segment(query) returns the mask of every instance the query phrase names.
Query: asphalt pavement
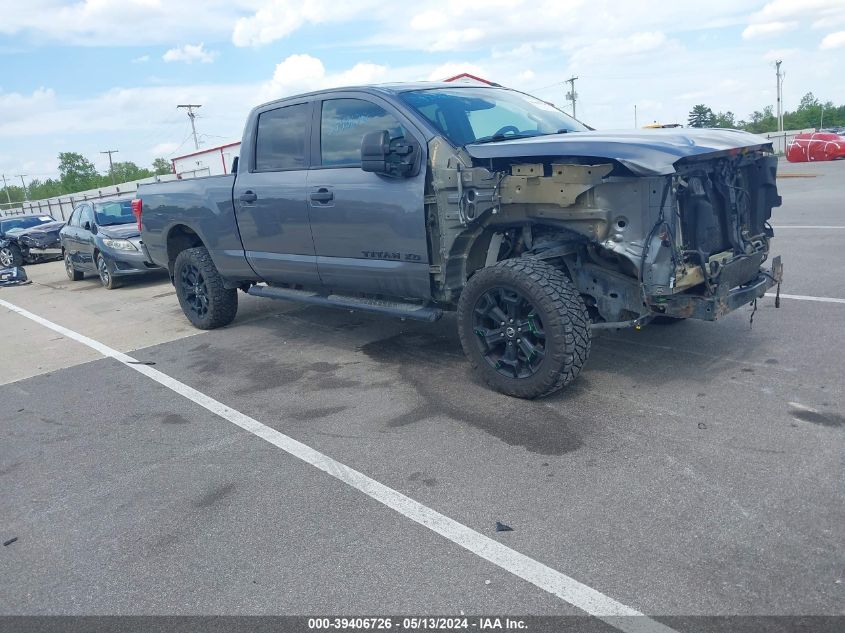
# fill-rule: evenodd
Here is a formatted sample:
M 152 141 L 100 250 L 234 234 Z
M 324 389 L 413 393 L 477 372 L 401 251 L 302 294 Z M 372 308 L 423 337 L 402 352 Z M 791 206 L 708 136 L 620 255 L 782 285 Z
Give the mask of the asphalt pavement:
M 782 165 L 784 205 L 774 211 L 774 252 L 785 259 L 783 293 L 808 299 L 761 299 L 754 314 L 746 307 L 716 323 L 690 322 L 596 335 L 590 360 L 575 384 L 550 398 L 528 403 L 491 392 L 476 379 L 463 358 L 452 316 L 430 325 L 241 296 L 240 316 L 230 327 L 201 334 L 185 321 L 166 277 L 133 281 L 121 289 L 106 292 L 95 278 L 69 283 L 59 262 L 27 267 L 33 285 L 0 289 L 0 299 L 103 343 L 422 504 L 628 607 L 649 615 L 845 615 L 843 476 L 845 417 L 845 281 L 845 161 L 825 164 Z M 0 614 L 335 614 L 416 613 L 583 614 L 583 610 L 422 525 L 113 359 L 0 306 L 3 354 L 0 366 L 0 540 L 18 539 L 0 550 Z M 497 521 L 513 531 L 495 532 Z

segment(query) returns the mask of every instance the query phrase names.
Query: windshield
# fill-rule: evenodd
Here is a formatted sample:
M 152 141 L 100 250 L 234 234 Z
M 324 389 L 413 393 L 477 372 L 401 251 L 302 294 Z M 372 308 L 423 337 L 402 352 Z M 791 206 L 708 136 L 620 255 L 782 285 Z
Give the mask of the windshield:
M 471 143 L 495 141 L 566 132 L 587 131 L 586 127 L 548 103 L 525 94 L 501 88 L 457 88 L 419 90 L 401 93 L 401 98 L 425 118 L 454 145 L 463 146 Z
M 6 233 L 14 229 L 25 229 L 55 221 L 51 216 L 30 216 L 28 217 L 9 219 L 0 221 L 0 233 Z
M 94 205 L 97 226 L 107 226 L 134 223 L 138 222 L 137 221 L 131 210 L 131 200 L 124 200 L 99 203 Z

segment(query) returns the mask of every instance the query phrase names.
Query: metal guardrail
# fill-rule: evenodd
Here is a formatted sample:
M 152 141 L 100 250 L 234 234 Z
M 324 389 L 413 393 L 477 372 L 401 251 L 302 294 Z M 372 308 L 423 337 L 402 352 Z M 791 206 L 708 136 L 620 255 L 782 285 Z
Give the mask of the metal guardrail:
M 176 180 L 176 175 L 169 175 L 157 176 L 106 187 L 41 200 L 27 201 L 12 204 L 6 203 L 0 204 L 0 217 L 9 217 L 23 215 L 49 215 L 57 219 L 66 220 L 78 204 L 84 201 L 110 199 L 132 195 L 136 192 L 139 185 L 154 182 L 160 182 Z

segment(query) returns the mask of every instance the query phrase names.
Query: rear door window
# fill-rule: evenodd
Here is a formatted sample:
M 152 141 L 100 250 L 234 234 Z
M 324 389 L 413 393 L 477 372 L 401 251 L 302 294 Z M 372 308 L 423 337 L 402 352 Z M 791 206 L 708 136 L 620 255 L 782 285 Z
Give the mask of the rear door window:
M 392 140 L 404 137 L 406 132 L 396 118 L 378 105 L 361 99 L 333 99 L 322 102 L 320 137 L 321 165 L 326 166 L 359 166 L 361 144 L 364 134 L 388 129 Z
M 311 104 L 305 103 L 278 108 L 259 114 L 256 141 L 255 167 L 257 171 L 273 171 L 307 169 L 306 150 Z

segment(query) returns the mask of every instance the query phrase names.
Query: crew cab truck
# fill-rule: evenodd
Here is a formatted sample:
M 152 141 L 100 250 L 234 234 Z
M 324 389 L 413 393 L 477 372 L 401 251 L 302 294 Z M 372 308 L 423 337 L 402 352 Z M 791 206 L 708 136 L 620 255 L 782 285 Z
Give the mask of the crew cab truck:
M 764 268 L 773 232 L 767 221 L 780 200 L 776 187 L 776 159 L 767 140 L 741 131 L 677 129 L 611 132 L 595 132 L 543 101 L 507 88 L 438 84 L 401 84 L 334 89 L 287 98 L 256 107 L 248 117 L 233 175 L 140 185 L 134 208 L 150 259 L 169 270 L 184 314 L 198 329 L 226 326 L 236 317 L 238 289 L 253 295 L 428 320 L 455 309 L 463 350 L 490 387 L 516 397 L 535 398 L 555 391 L 574 381 L 587 359 L 594 329 L 629 327 L 688 318 L 714 320 L 759 298 L 782 278 L 779 257 Z

